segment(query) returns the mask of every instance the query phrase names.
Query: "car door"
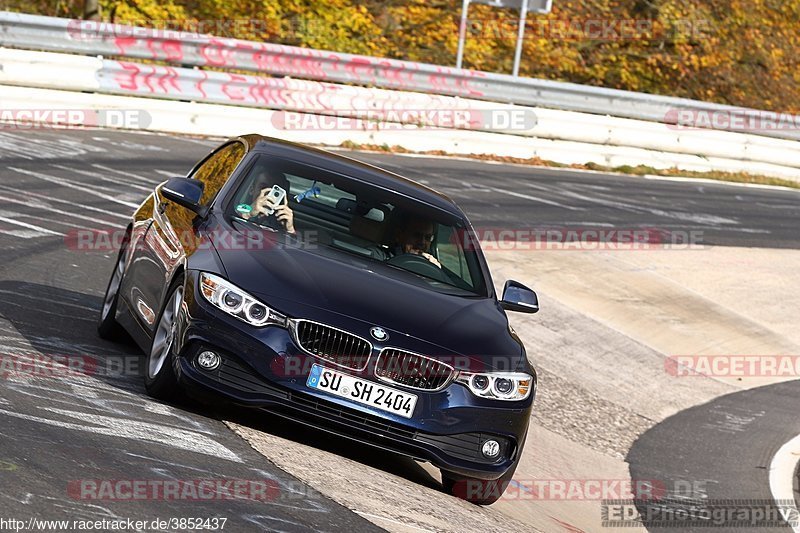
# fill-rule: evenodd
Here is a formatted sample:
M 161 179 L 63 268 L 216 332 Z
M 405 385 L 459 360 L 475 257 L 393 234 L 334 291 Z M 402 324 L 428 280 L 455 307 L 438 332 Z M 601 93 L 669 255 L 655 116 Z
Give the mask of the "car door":
M 148 230 L 137 249 L 126 276 L 127 288 L 123 283 L 123 292 L 129 301 L 133 313 L 150 336 L 154 329 L 156 319 L 167 290 L 177 268 L 196 245 L 198 236 L 194 223 L 196 216 L 194 212 L 167 200 L 161 195 L 160 186 L 155 191 L 154 200 L 156 204 Z M 220 190 L 245 156 L 246 148 L 241 141 L 233 141 L 216 149 L 193 169 L 188 176 L 204 183 L 204 191 L 201 203 L 207 206 L 211 205 Z

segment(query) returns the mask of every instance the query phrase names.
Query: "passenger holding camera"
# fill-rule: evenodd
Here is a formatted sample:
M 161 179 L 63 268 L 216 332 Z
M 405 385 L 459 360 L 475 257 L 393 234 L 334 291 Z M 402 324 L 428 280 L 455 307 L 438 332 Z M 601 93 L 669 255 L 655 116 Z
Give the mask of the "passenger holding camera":
M 293 212 L 288 203 L 288 193 L 289 185 L 286 178 L 272 179 L 267 171 L 263 170 L 251 183 L 247 201 L 250 207 L 249 212 L 239 212 L 242 218 L 253 221 L 277 230 L 282 230 L 289 234 L 295 234 Z

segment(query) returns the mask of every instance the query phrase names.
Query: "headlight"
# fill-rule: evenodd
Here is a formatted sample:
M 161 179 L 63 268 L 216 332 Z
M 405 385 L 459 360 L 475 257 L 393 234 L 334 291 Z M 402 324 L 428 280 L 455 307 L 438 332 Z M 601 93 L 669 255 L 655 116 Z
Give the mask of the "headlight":
M 216 275 L 205 273 L 200 273 L 201 293 L 208 302 L 225 312 L 245 322 L 258 327 L 272 324 L 286 326 L 286 317 L 270 308 L 231 283 Z
M 504 372 L 490 373 L 474 373 L 461 371 L 456 379 L 457 382 L 467 386 L 472 393 L 478 397 L 510 401 L 518 401 L 526 399 L 535 388 L 535 378 L 525 373 L 508 373 Z

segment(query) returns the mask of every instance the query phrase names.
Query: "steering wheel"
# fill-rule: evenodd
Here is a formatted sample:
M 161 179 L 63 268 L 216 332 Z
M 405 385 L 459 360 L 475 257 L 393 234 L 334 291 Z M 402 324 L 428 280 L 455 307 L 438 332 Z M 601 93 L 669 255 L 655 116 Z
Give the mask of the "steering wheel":
M 392 257 L 386 263 L 412 272 L 446 283 L 450 282 L 449 281 L 445 272 L 427 259 L 420 255 L 409 253 L 405 253 Z

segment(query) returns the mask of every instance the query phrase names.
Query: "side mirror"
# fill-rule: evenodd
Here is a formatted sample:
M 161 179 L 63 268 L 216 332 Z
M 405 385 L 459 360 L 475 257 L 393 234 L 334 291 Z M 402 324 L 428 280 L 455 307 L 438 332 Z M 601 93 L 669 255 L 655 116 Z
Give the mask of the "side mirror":
M 204 219 L 207 214 L 208 208 L 200 204 L 204 189 L 204 184 L 198 180 L 179 177 L 181 178 L 171 178 L 161 187 L 160 192 L 163 197 L 196 213 Z
M 535 313 L 539 311 L 538 297 L 534 291 L 516 281 L 510 280 L 505 283 L 502 299 L 499 304 L 506 310 L 527 313 Z

